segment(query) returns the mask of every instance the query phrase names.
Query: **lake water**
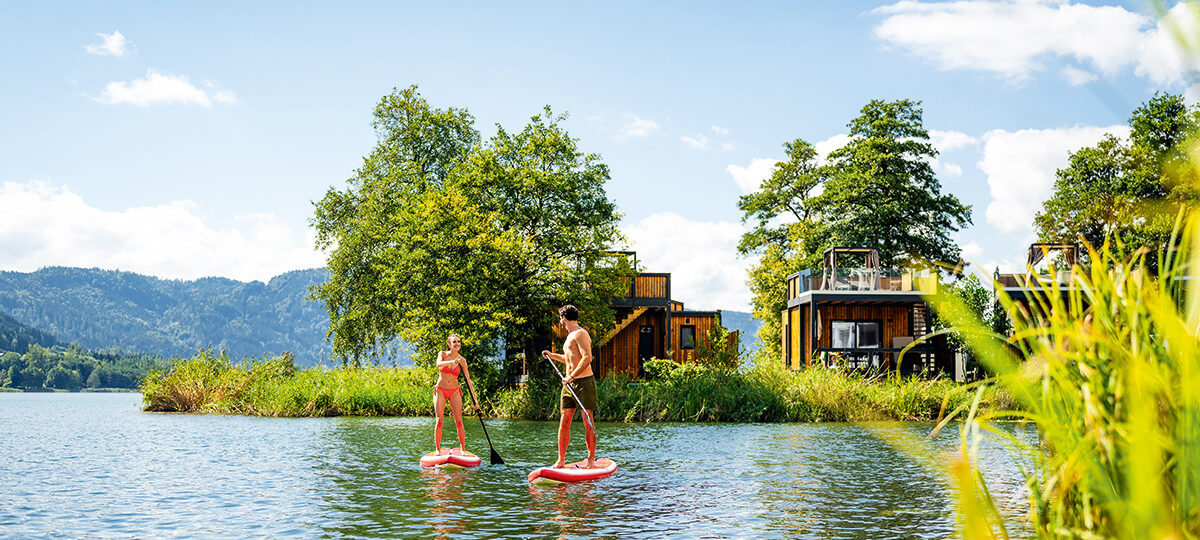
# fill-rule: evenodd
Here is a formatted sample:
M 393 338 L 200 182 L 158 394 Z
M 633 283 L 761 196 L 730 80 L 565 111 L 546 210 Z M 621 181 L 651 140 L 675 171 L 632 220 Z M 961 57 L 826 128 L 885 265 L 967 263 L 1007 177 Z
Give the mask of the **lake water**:
M 443 537 L 447 538 L 548 537 L 944 538 L 955 530 L 952 495 L 945 480 L 881 441 L 876 433 L 898 430 L 925 437 L 930 424 L 599 424 L 600 455 L 621 464 L 615 476 L 594 482 L 545 488 L 528 486 L 526 474 L 555 460 L 555 422 L 488 420 L 488 430 L 506 465 L 487 465 L 488 449 L 477 419 L 467 417 L 468 449 L 486 458 L 483 466 L 473 470 L 422 470 L 416 462 L 432 446 L 432 418 L 359 418 L 291 419 L 143 413 L 139 394 L 0 394 L 0 537 Z M 993 448 L 984 455 L 993 494 L 1016 508 L 1021 498 L 1021 480 L 1006 453 Z M 954 451 L 958 430 L 950 428 L 930 443 L 932 451 Z M 579 421 L 568 460 L 585 458 Z M 452 422 L 447 422 L 445 441 L 455 441 Z

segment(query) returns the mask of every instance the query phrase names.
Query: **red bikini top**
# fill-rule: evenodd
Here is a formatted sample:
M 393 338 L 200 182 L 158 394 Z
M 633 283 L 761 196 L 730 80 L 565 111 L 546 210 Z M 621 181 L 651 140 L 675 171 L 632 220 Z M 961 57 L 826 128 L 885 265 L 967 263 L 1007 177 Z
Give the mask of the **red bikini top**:
M 455 363 L 453 367 L 448 367 L 444 366 L 440 368 L 440 372 L 451 374 L 457 376 L 460 371 L 460 367 L 458 363 Z

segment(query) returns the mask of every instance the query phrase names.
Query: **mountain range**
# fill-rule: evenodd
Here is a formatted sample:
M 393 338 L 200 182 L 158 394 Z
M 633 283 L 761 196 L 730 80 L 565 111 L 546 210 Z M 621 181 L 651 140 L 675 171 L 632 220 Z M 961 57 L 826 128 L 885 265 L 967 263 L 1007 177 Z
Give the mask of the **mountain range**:
M 204 347 L 227 351 L 233 359 L 291 352 L 298 365 L 312 366 L 323 360 L 327 365 L 333 347 L 324 339 L 329 326 L 328 316 L 321 302 L 309 300 L 310 287 L 326 280 L 326 271 L 319 268 L 286 272 L 265 283 L 258 281 L 245 282 L 215 277 L 187 281 L 166 279 L 115 270 L 49 267 L 33 272 L 0 272 L 0 350 L 24 350 L 31 342 L 46 346 L 75 342 L 88 349 L 101 349 L 116 346 L 124 350 L 168 356 L 191 356 Z M 739 332 L 744 351 L 755 343 L 758 323 L 749 313 L 723 310 L 723 325 Z M 397 359 L 398 364 L 406 364 L 408 359 Z

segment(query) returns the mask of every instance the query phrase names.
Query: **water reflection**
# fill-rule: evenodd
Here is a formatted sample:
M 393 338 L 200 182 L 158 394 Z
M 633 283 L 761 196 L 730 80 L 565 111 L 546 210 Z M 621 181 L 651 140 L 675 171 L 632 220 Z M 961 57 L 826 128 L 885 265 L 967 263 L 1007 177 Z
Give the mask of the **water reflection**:
M 312 455 L 316 471 L 323 481 L 318 486 L 327 516 L 334 517 L 324 524 L 324 531 L 333 535 L 354 537 L 373 536 L 398 536 L 427 533 L 431 505 L 427 494 L 428 482 L 423 479 L 417 460 L 420 454 L 413 445 L 397 439 L 397 432 L 403 434 L 405 425 L 415 419 L 384 419 L 340 418 L 326 424 Z
M 426 522 L 437 538 L 445 538 L 459 534 L 466 530 L 466 523 L 461 516 L 465 510 L 463 487 L 468 471 L 430 468 L 421 470 L 421 479 L 425 484 L 426 495 L 431 503 L 429 507 L 430 519 Z
M 554 536 L 559 538 L 576 537 L 592 537 L 595 533 L 595 522 L 597 515 L 597 501 L 594 492 L 597 483 L 591 482 L 545 486 L 529 486 L 530 503 L 529 507 L 537 511 L 550 511 L 549 519 L 536 527 L 535 533 L 542 536 Z
M 930 424 L 600 424 L 599 455 L 620 463 L 615 475 L 593 482 L 531 489 L 525 475 L 553 460 L 556 422 L 488 421 L 493 441 L 507 463 L 462 470 L 421 469 L 417 461 L 428 449 L 429 418 L 266 419 L 229 416 L 153 415 L 138 412 L 136 396 L 0 395 L 0 433 L 5 433 L 6 459 L 0 460 L 0 500 L 16 501 L 0 510 L 0 537 L 201 536 L 456 538 L 533 537 L 587 538 L 666 537 L 842 538 L 865 537 L 943 538 L 954 533 L 953 493 L 945 479 L 884 442 L 889 433 L 908 433 L 922 440 L 929 432 Z M 1009 456 L 995 444 L 982 447 L 980 464 L 1000 507 L 1011 510 L 1010 531 L 1018 537 L 1029 534 L 1022 512 L 1026 499 L 1023 478 Z M 931 456 L 958 450 L 958 430 L 948 429 L 927 444 Z M 482 431 L 468 426 L 467 449 L 487 455 Z M 568 457 L 582 457 L 582 447 Z

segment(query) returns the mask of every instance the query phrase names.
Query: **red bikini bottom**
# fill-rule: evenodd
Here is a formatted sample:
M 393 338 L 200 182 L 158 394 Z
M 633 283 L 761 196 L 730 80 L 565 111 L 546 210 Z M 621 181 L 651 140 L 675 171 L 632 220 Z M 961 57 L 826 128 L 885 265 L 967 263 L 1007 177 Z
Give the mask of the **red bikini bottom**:
M 445 398 L 445 399 L 449 399 L 455 395 L 456 393 L 461 392 L 461 387 L 455 388 L 444 388 L 435 386 L 435 389 L 441 392 Z

